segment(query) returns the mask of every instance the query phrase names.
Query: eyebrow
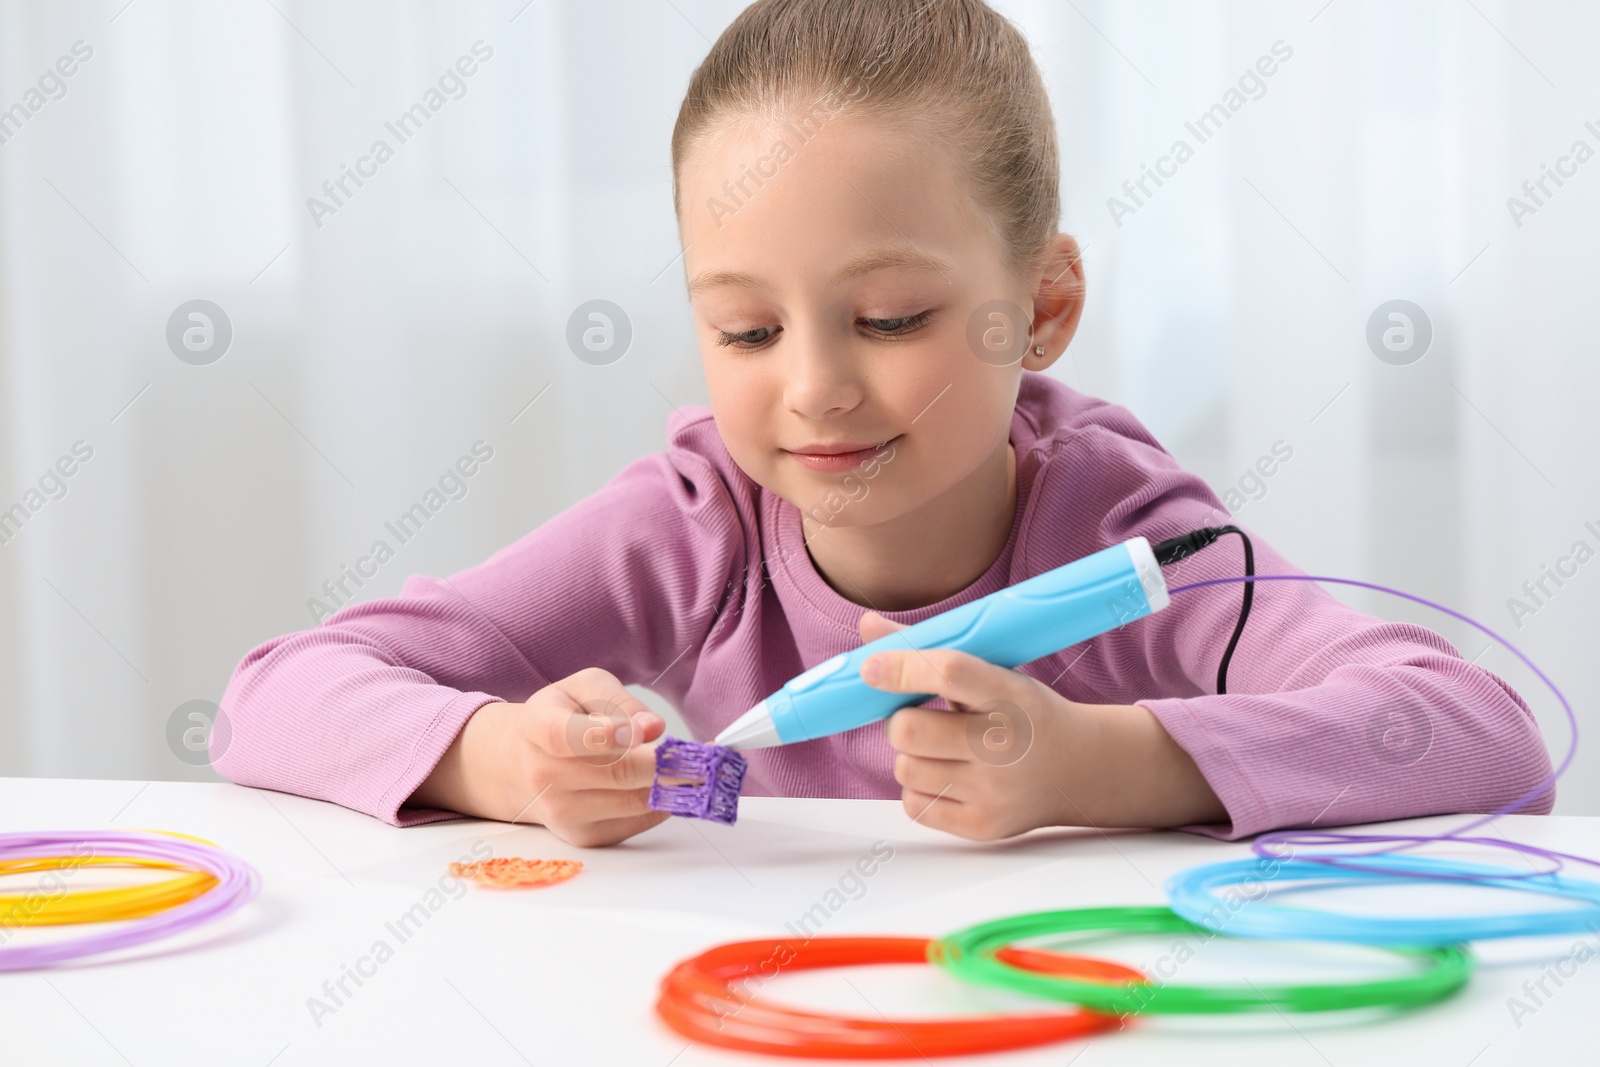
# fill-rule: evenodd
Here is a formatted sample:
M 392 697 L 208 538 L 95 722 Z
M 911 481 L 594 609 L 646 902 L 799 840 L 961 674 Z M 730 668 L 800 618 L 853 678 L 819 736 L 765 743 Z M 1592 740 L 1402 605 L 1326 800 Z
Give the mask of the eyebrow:
M 767 284 L 754 275 L 744 272 L 721 270 L 701 272 L 688 284 L 688 291 L 691 296 L 711 289 L 725 287 L 765 288 Z
M 904 247 L 891 247 L 871 250 L 853 258 L 840 269 L 837 276 L 840 280 L 856 279 L 881 270 L 900 269 L 936 273 L 944 276 L 953 268 L 946 261 L 914 248 Z M 767 283 L 753 274 L 738 271 L 715 270 L 702 272 L 689 282 L 688 291 L 691 296 L 711 289 L 723 287 L 768 288 Z
M 895 246 L 868 251 L 846 263 L 839 273 L 840 280 L 857 278 L 883 269 L 904 269 L 945 275 L 954 268 L 946 261 L 915 248 Z

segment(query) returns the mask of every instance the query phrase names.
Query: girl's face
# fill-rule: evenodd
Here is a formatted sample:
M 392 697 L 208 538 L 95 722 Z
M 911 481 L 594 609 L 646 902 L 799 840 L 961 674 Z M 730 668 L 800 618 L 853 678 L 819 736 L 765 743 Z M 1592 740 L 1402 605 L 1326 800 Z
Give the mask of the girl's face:
M 679 181 L 685 264 L 716 424 L 731 456 L 751 478 L 826 526 L 866 526 L 886 522 L 930 504 L 988 463 L 1001 477 L 1022 366 L 1037 367 L 1051 358 L 1006 363 L 971 340 L 1004 321 L 988 317 L 998 300 L 1033 314 L 1033 289 L 1004 269 L 1001 244 L 969 197 L 954 159 L 940 145 L 875 117 L 851 114 L 820 122 L 732 123 L 685 159 Z

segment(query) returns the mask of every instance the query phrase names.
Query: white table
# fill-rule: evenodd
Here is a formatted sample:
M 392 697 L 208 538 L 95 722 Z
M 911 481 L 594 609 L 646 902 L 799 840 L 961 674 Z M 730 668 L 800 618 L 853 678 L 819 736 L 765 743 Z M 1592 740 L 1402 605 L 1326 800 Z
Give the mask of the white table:
M 819 903 L 828 914 L 820 934 L 872 933 L 933 936 L 982 919 L 1047 908 L 1165 902 L 1159 886 L 1180 868 L 1247 854 L 1247 847 L 1181 834 L 1042 831 L 996 845 L 966 842 L 912 823 L 896 802 L 745 798 L 736 827 L 677 819 L 613 849 L 572 849 L 541 828 L 460 820 L 402 830 L 330 804 L 224 784 L 0 778 L 0 828 L 7 830 L 138 828 L 177 830 L 211 839 L 259 868 L 264 888 L 257 901 L 220 923 L 116 959 L 0 976 L 0 1063 L 112 1065 L 484 1064 L 622 1064 L 658 1067 L 781 1061 L 689 1045 L 655 1019 L 656 984 L 673 963 L 723 941 L 778 935 Z M 1572 937 L 1478 944 L 1479 970 L 1462 994 L 1429 1009 L 1373 1019 L 1301 1014 L 1146 1020 L 1125 1032 L 1005 1054 L 943 1061 L 1024 1064 L 1349 1064 L 1468 1065 L 1593 1062 L 1600 962 L 1579 963 L 1534 1013 L 1514 1020 L 1507 1001 L 1580 940 Z M 1013 1008 L 1037 1003 L 967 986 L 931 968 L 908 965 L 780 975 L 764 991 L 789 1001 L 865 1015 Z M 502 855 L 581 858 L 586 869 L 562 886 L 513 892 L 476 889 L 432 898 L 438 906 L 401 941 L 389 926 L 436 889 L 449 861 L 466 856 L 478 841 Z M 1258 980 L 1370 976 L 1395 964 L 1364 949 L 1309 959 L 1275 946 L 1233 944 L 1197 956 L 1174 981 Z M 1512 817 L 1499 824 L 1507 836 L 1600 857 L 1600 818 Z M 1404 890 L 1368 890 L 1349 904 L 1383 910 L 1543 906 L 1530 899 L 1492 891 L 1424 901 Z M 852 898 L 827 894 L 877 842 L 893 851 Z M 361 965 L 370 975 L 335 1007 L 323 990 L 386 940 L 393 956 Z M 1146 967 L 1171 946 L 1152 939 L 1102 945 L 1104 955 Z M 1454 816 L 1389 825 L 1441 829 L 1461 823 Z M 313 1020 L 312 997 L 334 1008 Z M 1600 959 L 1600 932 L 1583 938 Z

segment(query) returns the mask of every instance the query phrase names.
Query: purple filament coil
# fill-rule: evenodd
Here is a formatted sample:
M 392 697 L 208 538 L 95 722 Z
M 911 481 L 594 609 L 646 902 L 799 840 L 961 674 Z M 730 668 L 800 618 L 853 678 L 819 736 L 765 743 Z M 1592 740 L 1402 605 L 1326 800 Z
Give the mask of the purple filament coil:
M 748 761 L 739 753 L 729 748 L 668 737 L 662 740 L 656 748 L 656 774 L 649 800 L 649 809 L 732 824 L 736 821 L 739 796 Z
M 260 876 L 253 866 L 207 842 L 162 831 L 79 831 L 12 832 L 0 834 L 0 860 L 25 860 L 70 854 L 74 856 L 127 856 L 166 861 L 211 874 L 218 883 L 200 895 L 167 910 L 136 920 L 112 922 L 83 937 L 10 947 L 0 950 L 0 972 L 50 967 L 63 962 L 114 951 L 176 935 L 233 912 L 252 900 L 260 890 Z

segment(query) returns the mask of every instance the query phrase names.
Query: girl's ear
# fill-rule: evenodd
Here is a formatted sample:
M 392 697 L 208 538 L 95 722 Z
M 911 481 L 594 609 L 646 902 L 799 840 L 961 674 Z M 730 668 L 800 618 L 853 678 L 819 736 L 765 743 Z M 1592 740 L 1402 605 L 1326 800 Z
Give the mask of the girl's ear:
M 1033 339 L 1021 365 L 1026 369 L 1040 371 L 1051 365 L 1064 351 L 1074 336 L 1083 311 L 1085 284 L 1080 248 L 1072 235 L 1056 234 L 1047 243 L 1037 259 L 1034 300 Z M 1035 348 L 1044 348 L 1041 355 Z

